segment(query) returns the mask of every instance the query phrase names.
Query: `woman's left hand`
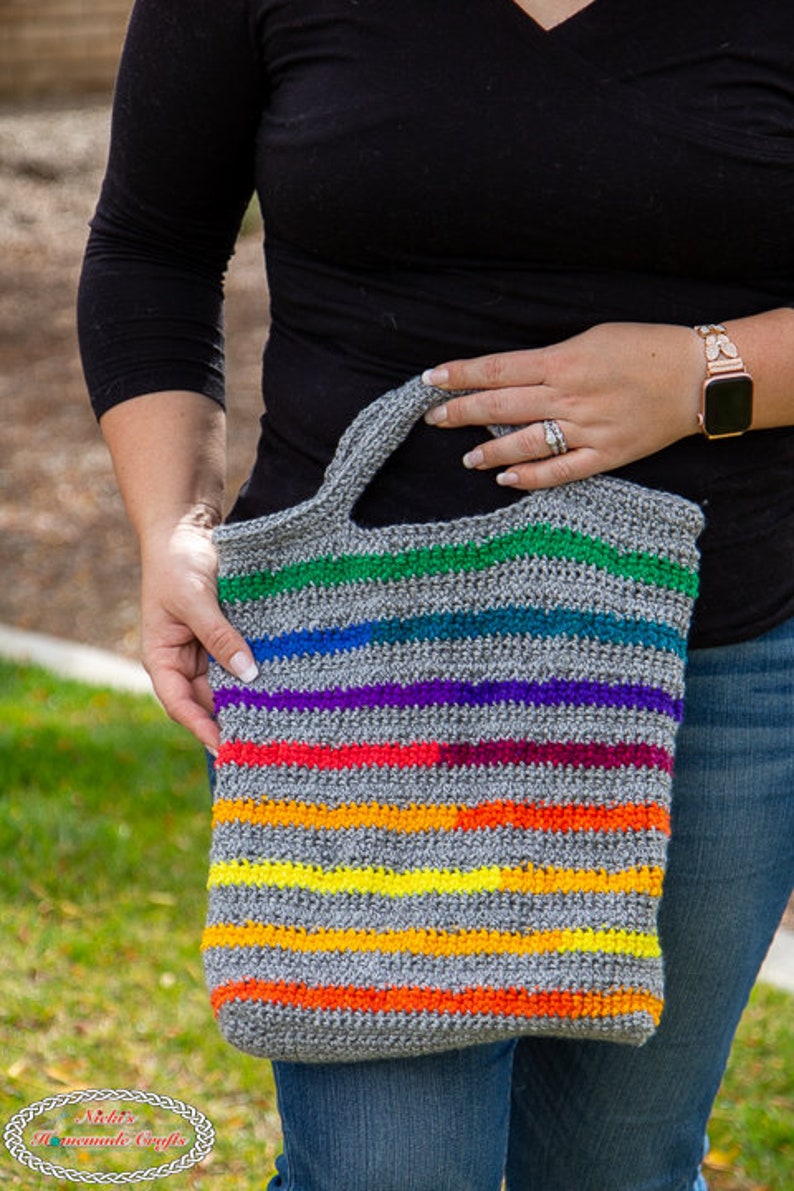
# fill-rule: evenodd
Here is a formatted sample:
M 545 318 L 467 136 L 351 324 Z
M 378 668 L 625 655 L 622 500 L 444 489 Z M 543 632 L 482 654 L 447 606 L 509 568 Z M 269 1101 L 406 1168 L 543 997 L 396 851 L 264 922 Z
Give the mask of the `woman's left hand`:
M 476 393 L 451 399 L 430 411 L 425 420 L 440 427 L 503 424 L 521 427 L 502 437 L 487 439 L 463 458 L 464 466 L 480 469 L 500 468 L 496 483 L 526 490 L 558 485 L 620 467 L 655 452 L 696 431 L 702 381 L 705 371 L 703 346 L 696 333 L 687 327 L 661 324 L 605 323 L 567 340 L 545 348 L 504 353 L 442 364 L 424 374 L 425 382 L 447 390 L 476 389 Z M 556 421 L 567 445 L 566 453 L 552 454 L 543 420 Z

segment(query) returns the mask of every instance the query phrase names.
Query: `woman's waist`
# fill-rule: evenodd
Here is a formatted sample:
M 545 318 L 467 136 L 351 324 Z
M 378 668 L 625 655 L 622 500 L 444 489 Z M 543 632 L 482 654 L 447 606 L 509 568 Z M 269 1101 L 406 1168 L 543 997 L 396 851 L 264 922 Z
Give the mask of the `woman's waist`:
M 630 321 L 691 325 L 747 316 L 790 302 L 792 289 L 776 278 L 755 279 L 744 276 L 731 280 L 588 267 L 571 268 L 540 261 L 493 261 L 444 258 L 391 263 L 388 267 L 363 269 L 306 254 L 280 242 L 267 245 L 272 327 L 268 355 L 278 352 L 281 360 L 292 354 L 296 367 L 304 367 L 306 354 L 340 358 L 393 384 L 443 360 L 544 346 L 561 341 L 600 323 Z

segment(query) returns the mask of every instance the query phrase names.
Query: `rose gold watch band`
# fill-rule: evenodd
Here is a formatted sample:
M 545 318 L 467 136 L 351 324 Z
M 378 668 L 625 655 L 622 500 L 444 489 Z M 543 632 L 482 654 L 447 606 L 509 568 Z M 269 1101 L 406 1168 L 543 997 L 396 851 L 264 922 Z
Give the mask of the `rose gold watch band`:
M 722 375 L 726 373 L 742 373 L 746 371 L 743 359 L 740 355 L 738 349 L 729 336 L 723 324 L 706 324 L 697 326 L 693 329 L 704 339 L 706 362 L 707 377 Z

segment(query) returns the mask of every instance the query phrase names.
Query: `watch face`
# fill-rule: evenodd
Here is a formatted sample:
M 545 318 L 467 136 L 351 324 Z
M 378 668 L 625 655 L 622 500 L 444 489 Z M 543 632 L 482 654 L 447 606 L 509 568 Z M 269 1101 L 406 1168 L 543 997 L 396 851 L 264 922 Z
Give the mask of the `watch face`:
M 703 422 L 706 433 L 714 437 L 740 434 L 750 427 L 752 419 L 753 382 L 748 375 L 740 375 L 711 378 L 706 386 Z

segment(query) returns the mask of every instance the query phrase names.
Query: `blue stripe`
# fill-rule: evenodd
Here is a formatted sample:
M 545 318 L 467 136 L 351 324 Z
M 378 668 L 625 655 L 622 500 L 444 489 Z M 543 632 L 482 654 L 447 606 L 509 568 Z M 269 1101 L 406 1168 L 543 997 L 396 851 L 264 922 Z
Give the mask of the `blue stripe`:
M 680 657 L 686 657 L 686 638 L 670 627 L 646 620 L 623 619 L 608 613 L 579 612 L 567 609 L 547 610 L 511 606 L 471 613 L 459 612 L 436 613 L 411 618 L 367 621 L 342 628 L 334 627 L 315 630 L 301 630 L 270 637 L 249 639 L 248 643 L 258 663 L 314 655 L 327 655 L 353 651 L 370 646 L 441 640 L 458 640 L 491 636 L 529 635 L 539 637 L 569 636 L 582 637 L 623 646 L 636 645 L 664 650 Z

